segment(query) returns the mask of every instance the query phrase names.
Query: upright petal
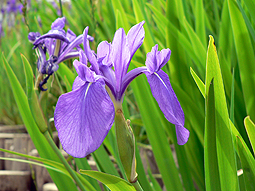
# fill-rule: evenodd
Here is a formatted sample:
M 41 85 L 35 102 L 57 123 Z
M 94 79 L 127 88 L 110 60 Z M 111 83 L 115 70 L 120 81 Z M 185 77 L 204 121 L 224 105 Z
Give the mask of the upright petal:
M 83 36 L 83 40 L 84 50 L 87 57 L 90 63 L 93 68 L 93 69 L 96 73 L 97 74 L 101 73 L 99 71 L 99 67 L 97 63 L 97 60 L 94 54 L 91 50 L 89 44 L 88 35 L 88 31 L 89 27 L 87 27 L 84 29 Z
M 120 86 L 122 82 L 122 78 L 125 74 L 125 65 L 126 67 L 129 62 L 130 56 L 130 54 L 127 43 L 127 38 L 125 32 L 123 28 L 121 28 L 117 30 L 114 36 L 114 38 L 112 44 L 112 59 L 114 66 L 116 78 L 116 90 L 119 91 L 120 91 Z
M 80 62 L 77 60 L 75 60 L 73 64 L 79 76 L 83 81 L 88 82 L 95 82 L 95 72 L 90 70 L 90 68 L 89 68 L 84 64 Z
M 87 57 L 83 51 L 81 49 L 79 52 L 79 56 L 80 62 L 86 65 L 87 65 Z
M 142 44 L 144 39 L 145 33 L 143 26 L 145 22 L 146 21 L 143 21 L 139 23 L 132 27 L 129 31 L 127 35 L 127 39 L 130 52 L 131 58 L 130 56 L 130 60 L 132 58 L 134 54 L 137 50 Z
M 65 151 L 69 154 L 75 157 L 81 158 L 95 151 L 102 143 L 107 134 L 111 127 L 114 119 L 114 107 L 112 102 L 104 87 L 105 85 L 102 80 L 98 80 L 97 82 L 93 83 L 87 83 L 75 90 L 71 92 L 64 94 L 60 96 L 56 106 L 54 117 L 55 123 L 56 128 L 59 134 L 59 139 L 62 144 Z
M 151 88 L 152 93 L 157 102 L 158 102 L 159 106 L 167 120 L 172 123 L 176 125 L 177 138 L 178 144 L 185 144 L 188 140 L 189 135 L 189 131 L 184 127 L 184 124 L 185 120 L 183 111 L 179 102 L 172 88 L 167 74 L 161 70 L 159 70 L 156 74 L 155 72 L 151 74 L 149 72 L 145 73 L 146 75 Z
M 171 51 L 170 49 L 164 49 L 160 51 L 158 51 L 158 46 L 157 44 L 152 48 L 151 52 L 147 53 L 146 63 L 145 63 L 147 67 L 149 72 L 151 73 L 159 71 L 168 61 L 170 59 Z
M 98 61 L 102 59 L 102 64 L 104 65 L 108 65 L 106 66 L 112 67 L 112 63 L 110 54 L 111 50 L 111 44 L 106 41 L 102 41 L 98 46 L 97 51 L 97 57 Z

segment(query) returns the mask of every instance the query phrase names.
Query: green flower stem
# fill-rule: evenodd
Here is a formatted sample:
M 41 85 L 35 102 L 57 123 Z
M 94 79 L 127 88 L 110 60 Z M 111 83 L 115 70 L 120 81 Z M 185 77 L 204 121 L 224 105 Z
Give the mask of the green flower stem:
M 45 137 L 54 151 L 58 156 L 61 161 L 67 170 L 75 181 L 76 183 L 82 191 L 86 191 L 85 188 L 84 188 L 82 183 L 75 173 L 74 171 L 70 166 L 55 144 L 50 135 L 48 131 L 47 130 L 44 134 Z
M 61 13 L 61 17 L 63 17 L 63 11 L 62 4 L 61 0 L 59 0 L 60 8 Z
M 142 187 L 140 185 L 138 179 L 136 182 L 132 183 L 131 183 L 135 188 L 137 191 L 143 191 Z

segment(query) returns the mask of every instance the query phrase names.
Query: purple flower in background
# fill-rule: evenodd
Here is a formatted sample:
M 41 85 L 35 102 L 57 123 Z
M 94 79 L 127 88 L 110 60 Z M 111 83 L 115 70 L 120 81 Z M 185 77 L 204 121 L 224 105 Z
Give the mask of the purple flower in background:
M 37 67 L 40 74 L 39 82 L 39 86 L 41 90 L 47 90 L 43 88 L 43 84 L 47 83 L 48 78 L 57 70 L 59 66 L 58 64 L 64 61 L 69 59 L 78 57 L 80 48 L 79 46 L 83 40 L 83 34 L 77 37 L 69 28 L 66 33 L 64 29 L 65 23 L 65 17 L 56 19 L 51 26 L 51 30 L 47 33 L 41 36 L 39 32 L 35 33 L 33 32 L 29 33 L 28 38 L 34 45 L 34 48 L 37 48 L 37 52 L 38 58 Z M 46 59 L 46 54 L 47 52 L 50 58 Z M 88 39 L 93 41 L 93 38 L 89 36 Z M 47 75 L 43 80 L 42 76 L 45 74 Z
M 3 35 L 3 31 L 2 22 L 0 20 L 0 40 Z
M 22 13 L 22 10 L 23 6 L 19 1 L 15 0 L 8 0 L 6 5 L 6 9 L 7 13 L 14 13 L 16 14 L 18 12 Z M 20 3 L 16 3 L 18 2 L 19 2 Z
M 130 29 L 127 36 L 122 28 L 117 30 L 112 43 L 104 41 L 99 44 L 97 50 L 97 54 L 91 51 L 87 37 L 88 31 L 88 26 L 84 31 L 83 37 L 84 51 L 80 51 L 80 61 L 75 60 L 74 63 L 78 76 L 74 82 L 72 91 L 60 96 L 56 106 L 54 117 L 56 129 L 58 130 L 60 140 L 66 152 L 75 157 L 84 157 L 94 151 L 100 146 L 114 122 L 115 110 L 121 109 L 124 93 L 131 81 L 142 73 L 146 74 L 152 93 L 168 121 L 175 124 L 178 144 L 182 145 L 186 143 L 189 136 L 189 132 L 184 126 L 184 113 L 172 88 L 167 74 L 160 69 L 169 61 L 171 52 L 169 48 L 158 51 L 158 45 L 155 45 L 147 55 L 146 66 L 136 68 L 128 72 L 128 68 L 132 58 L 137 49 L 142 45 L 144 37 L 144 30 L 143 26 L 144 22 L 141 22 Z M 92 66 L 87 67 L 87 58 Z
M 60 16 L 61 15 L 61 11 L 58 6 L 56 2 L 54 1 L 50 3 L 52 4 L 52 5 L 57 11 L 57 15 Z

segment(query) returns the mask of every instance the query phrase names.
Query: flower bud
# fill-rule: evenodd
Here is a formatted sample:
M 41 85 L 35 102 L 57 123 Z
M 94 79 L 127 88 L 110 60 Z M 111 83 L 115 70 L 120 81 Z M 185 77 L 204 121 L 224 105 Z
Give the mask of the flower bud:
M 119 155 L 129 182 L 133 183 L 137 181 L 136 165 L 135 152 L 135 140 L 134 135 L 132 129 L 129 124 L 131 122 L 128 120 L 126 121 L 124 116 L 123 113 L 122 109 L 117 109 L 115 113 L 115 126 L 117 143 Z

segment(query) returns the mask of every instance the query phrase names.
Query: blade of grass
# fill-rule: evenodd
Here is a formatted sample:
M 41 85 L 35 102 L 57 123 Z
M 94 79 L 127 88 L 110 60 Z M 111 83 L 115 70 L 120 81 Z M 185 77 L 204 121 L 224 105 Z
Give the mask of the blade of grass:
M 205 121 L 206 119 L 205 128 L 205 141 L 204 152 L 205 168 L 205 172 L 206 190 L 210 191 L 213 190 L 221 190 L 218 163 L 217 152 L 216 135 L 216 131 L 215 106 L 214 87 L 213 78 L 212 80 L 209 87 L 208 93 L 205 100 L 206 102 L 206 116 Z
M 6 60 L 3 54 L 3 63 L 11 85 L 14 96 L 24 123 L 31 138 L 41 157 L 43 157 L 54 160 L 58 160 L 58 158 L 54 152 L 50 147 L 48 143 L 39 130 L 39 129 L 33 119 L 28 103 L 27 98 L 17 78 Z M 71 178 L 62 175 L 56 172 L 49 170 L 49 172 L 53 180 L 56 184 L 59 189 L 62 190 L 68 189 L 71 190 L 77 190 L 77 188 Z
M 252 120 L 251 120 L 249 116 L 247 116 L 244 120 L 245 128 L 247 132 L 249 138 L 253 151 L 254 154 L 255 152 L 255 125 Z
M 217 153 L 219 170 L 221 187 L 222 190 L 239 190 L 238 179 L 237 180 L 236 167 L 235 154 L 233 144 L 232 137 L 229 125 L 229 119 L 224 89 L 220 67 L 218 58 L 216 48 L 213 37 L 209 36 L 210 37 L 207 54 L 206 75 L 206 94 L 207 96 L 211 80 L 214 78 L 215 86 L 214 84 L 215 91 L 214 89 L 215 95 L 215 110 L 216 108 L 215 117 L 216 125 L 217 149 Z
M 246 190 L 255 190 L 255 183 L 254 185 L 255 177 L 255 162 L 254 158 L 248 149 L 247 151 L 243 144 L 243 142 L 237 135 L 236 139 L 238 148 L 238 151 L 241 162 L 244 175 L 245 184 Z
M 136 190 L 130 183 L 119 177 L 104 173 L 96 171 L 82 170 L 80 170 L 80 173 L 91 177 L 96 179 L 97 180 L 101 182 L 105 185 L 110 189 L 116 191 L 121 191 L 125 190 L 136 191 Z
M 204 47 L 205 45 L 206 47 L 206 35 L 205 30 L 204 15 L 203 0 L 196 0 L 196 9 L 195 16 L 196 20 L 195 25 L 196 32 Z
M 255 79 L 253 74 L 255 73 L 255 65 L 253 64 L 248 64 L 251 63 L 255 63 L 255 60 L 254 51 L 248 31 L 245 22 L 239 9 L 235 1 L 233 0 L 228 0 L 229 11 L 231 20 L 232 28 L 236 50 L 238 61 L 243 92 L 246 106 L 247 114 L 250 115 L 251 119 L 255 120 L 255 115 L 254 111 L 255 105 L 255 98 L 254 100 L 255 91 L 254 86 L 255 88 Z

